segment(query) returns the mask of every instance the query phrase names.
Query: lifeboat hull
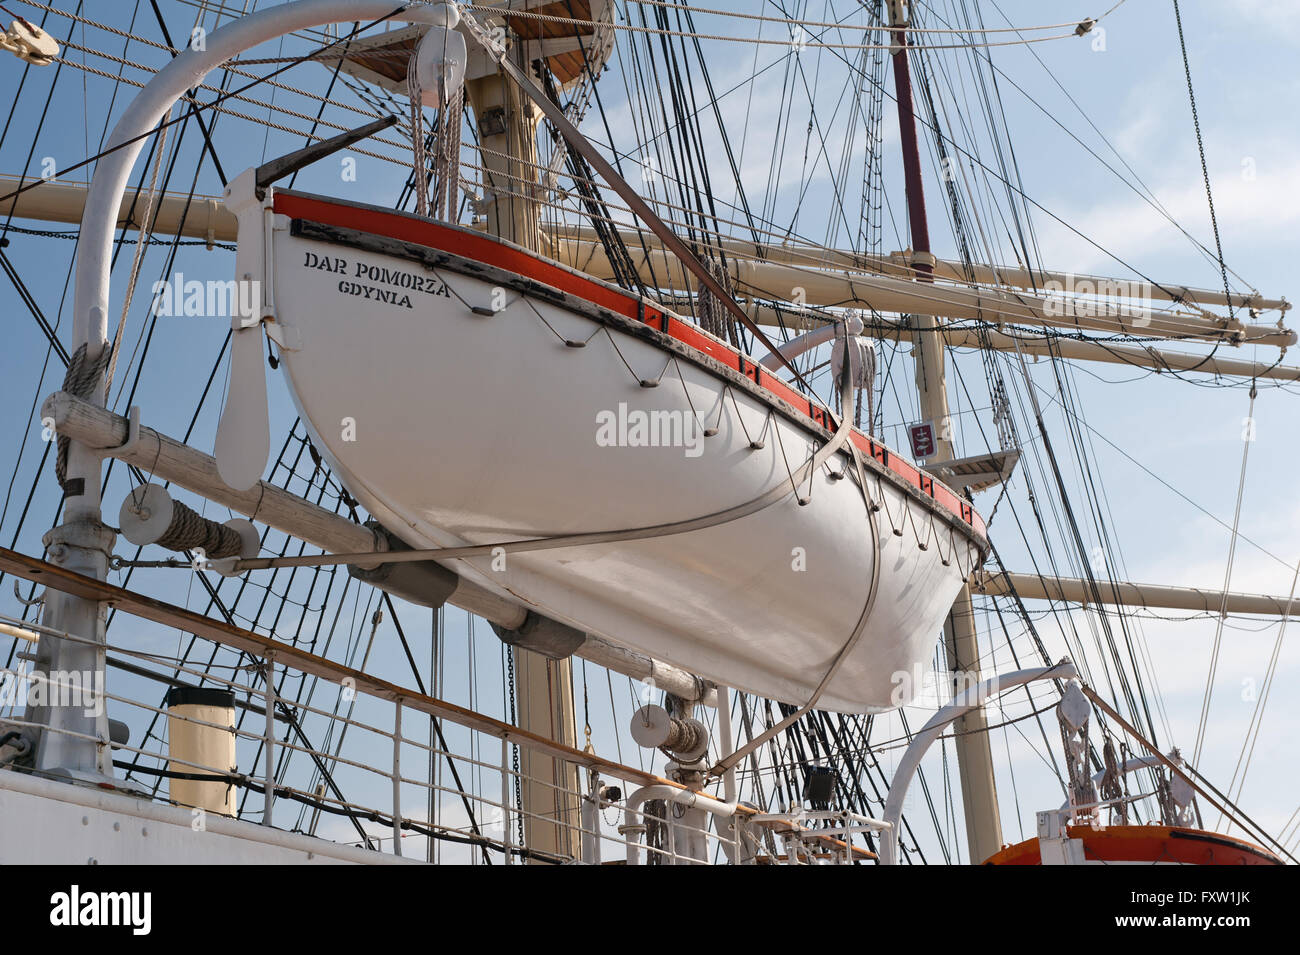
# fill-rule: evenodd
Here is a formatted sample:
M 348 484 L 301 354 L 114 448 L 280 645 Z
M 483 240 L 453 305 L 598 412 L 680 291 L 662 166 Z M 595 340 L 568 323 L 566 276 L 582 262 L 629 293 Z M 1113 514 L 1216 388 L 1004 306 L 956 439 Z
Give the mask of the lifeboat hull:
M 873 522 L 848 451 L 838 453 L 795 489 L 790 476 L 831 437 L 829 416 L 720 341 L 643 300 L 479 233 L 394 212 L 276 191 L 265 200 L 274 213 L 268 266 L 276 321 L 291 328 L 296 347 L 280 354 L 291 391 L 318 448 L 347 488 L 385 527 L 419 549 L 661 525 L 724 511 L 785 483 L 788 493 L 751 516 L 685 534 L 447 562 L 458 574 L 560 621 L 746 691 L 792 703 L 806 702 L 852 635 L 878 576 L 867 624 L 817 705 L 852 712 L 884 711 L 906 701 L 914 668 L 928 659 L 953 598 L 984 549 L 982 524 L 966 502 L 858 432 L 851 435 L 867 464 L 867 491 L 880 506 Z

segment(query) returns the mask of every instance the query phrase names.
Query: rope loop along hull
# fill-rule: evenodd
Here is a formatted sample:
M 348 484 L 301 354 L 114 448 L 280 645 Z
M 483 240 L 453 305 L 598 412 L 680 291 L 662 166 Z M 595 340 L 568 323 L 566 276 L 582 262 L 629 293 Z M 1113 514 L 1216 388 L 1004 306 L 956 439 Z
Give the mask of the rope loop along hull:
M 806 703 L 856 628 L 879 561 L 879 582 L 866 628 L 830 681 L 818 706 L 854 712 L 887 710 L 907 700 L 957 592 L 986 549 L 982 522 L 963 499 L 861 433 L 850 434 L 864 464 L 866 496 L 847 448 L 813 470 L 803 465 L 832 438 L 834 418 L 724 343 L 640 298 L 480 233 L 381 209 L 273 189 L 264 201 L 264 220 L 241 214 L 240 238 L 269 222 L 265 273 L 271 294 L 269 329 L 293 344 L 279 353 L 294 400 L 334 472 L 369 512 L 413 547 L 428 548 L 609 531 L 604 542 L 454 561 L 455 571 L 540 613 L 740 689 L 792 703 Z M 784 488 L 755 512 L 698 529 L 632 540 L 619 533 L 728 511 Z M 876 502 L 878 534 L 872 532 L 867 499 Z

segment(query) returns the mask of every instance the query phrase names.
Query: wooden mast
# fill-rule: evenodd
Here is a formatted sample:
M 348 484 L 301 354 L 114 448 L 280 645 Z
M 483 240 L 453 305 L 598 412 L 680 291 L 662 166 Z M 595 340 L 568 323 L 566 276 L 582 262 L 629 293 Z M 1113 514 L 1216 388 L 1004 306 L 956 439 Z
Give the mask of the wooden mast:
M 477 129 L 484 193 L 480 208 L 487 233 L 506 239 L 535 253 L 542 250 L 541 212 L 537 133 L 541 112 L 525 91 L 471 39 L 466 94 Z M 553 855 L 580 857 L 580 776 L 575 767 L 531 751 L 520 750 L 520 799 L 524 822 L 524 839 L 530 849 Z M 553 660 L 523 648 L 513 649 L 518 726 L 570 748 L 577 746 L 572 659 Z M 542 57 L 544 42 L 569 39 L 591 29 L 549 22 L 544 31 L 535 18 L 507 17 L 486 24 L 505 40 L 511 58 L 518 68 L 531 73 L 531 59 L 543 59 L 549 68 L 558 68 L 560 83 L 569 78 L 553 57 Z M 552 16 L 593 19 L 590 4 L 523 4 L 523 8 Z
M 978 865 L 1001 848 L 1001 827 L 991 753 L 983 707 L 972 708 L 956 722 L 955 740 L 969 848 L 969 861 Z M 913 252 L 912 266 L 919 282 L 933 281 L 935 257 L 931 254 L 909 68 L 906 6 L 904 0 L 890 0 L 888 7 L 894 41 L 893 66 Z M 932 424 L 934 452 L 927 463 L 938 464 L 954 458 L 946 388 L 944 343 L 934 331 L 940 326 L 935 316 L 915 315 L 918 330 L 915 337 L 916 379 L 923 418 Z M 969 587 L 963 585 L 944 624 L 944 640 L 956 692 L 979 682 L 979 650 Z

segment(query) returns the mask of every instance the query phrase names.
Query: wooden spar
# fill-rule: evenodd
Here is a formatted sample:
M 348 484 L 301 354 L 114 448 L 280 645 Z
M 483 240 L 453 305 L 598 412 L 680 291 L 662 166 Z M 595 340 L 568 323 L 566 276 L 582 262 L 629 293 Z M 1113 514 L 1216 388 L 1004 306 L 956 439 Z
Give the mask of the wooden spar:
M 903 253 L 875 256 L 813 246 L 769 245 L 758 247 L 739 239 L 719 238 L 715 241 L 732 257 L 762 263 L 786 265 L 809 269 L 831 269 L 842 273 L 910 278 L 915 271 L 905 264 Z M 155 197 L 153 232 L 217 242 L 235 242 L 237 231 L 236 218 L 224 206 L 220 197 L 197 194 L 163 193 Z M 88 185 L 54 180 L 0 202 L 0 215 L 28 220 L 74 224 L 80 223 Z M 1048 282 L 1071 283 L 1088 282 L 1094 287 L 1115 287 L 1123 281 L 1110 277 L 1055 271 L 1033 271 L 1015 267 L 974 265 L 974 281 L 981 286 L 1042 290 Z M 562 231 L 543 225 L 551 257 L 577 267 L 586 262 L 607 268 L 594 228 L 565 226 Z M 1227 299 L 1224 293 L 1172 283 L 1152 283 L 1146 291 L 1153 300 L 1184 302 L 1194 307 L 1223 306 Z M 1252 293 L 1232 295 L 1232 306 L 1260 311 L 1288 311 L 1293 303 Z M 644 264 L 645 248 L 667 255 L 655 236 L 627 231 L 620 233 L 632 254 Z M 962 264 L 937 258 L 933 271 L 936 277 L 964 284 L 967 280 Z M 142 203 L 127 195 L 122 201 L 116 226 L 129 229 L 137 225 L 131 209 L 134 201 L 136 217 L 142 213 Z M 0 175 L 0 197 L 14 192 L 32 179 Z
M 914 277 L 917 271 L 907 264 L 906 253 L 894 252 L 887 255 L 874 255 L 821 247 L 811 244 L 757 244 L 742 239 L 718 237 L 712 240 L 731 257 L 815 269 L 827 269 L 884 275 L 907 279 Z M 1046 270 L 1029 270 L 1016 266 L 972 264 L 969 276 L 963 263 L 935 258 L 933 273 L 936 278 L 965 284 L 969 282 L 992 287 L 1000 286 L 1040 291 L 1053 282 L 1069 288 L 1084 281 L 1094 288 L 1136 284 L 1137 280 L 1124 280 L 1091 274 Z M 1146 293 L 1151 299 L 1184 303 L 1192 307 L 1223 306 L 1228 300 L 1224 292 L 1190 287 L 1175 283 L 1148 283 Z M 591 227 L 567 226 L 542 228 L 562 255 L 574 255 L 564 249 L 571 244 L 583 253 L 588 246 L 599 246 L 599 236 Z M 1234 293 L 1230 301 L 1234 307 L 1268 311 L 1288 311 L 1292 304 L 1284 298 L 1270 299 L 1252 291 L 1248 294 Z M 620 236 L 633 254 L 645 256 L 643 249 L 658 253 L 662 248 L 654 237 L 622 229 Z
M 1150 369 L 1160 372 L 1195 372 L 1209 375 L 1289 382 L 1300 381 L 1300 367 L 1206 354 L 1172 351 L 1144 345 L 1116 345 L 1104 341 L 1048 336 L 1030 329 L 1001 330 L 940 326 L 932 331 L 949 347 L 977 350 L 1016 352 L 1026 355 L 1105 363 Z M 751 304 L 746 308 L 755 321 L 772 328 L 801 329 L 812 326 L 815 313 L 805 313 L 802 322 L 797 311 L 778 312 L 769 305 Z M 861 334 L 889 341 L 904 342 L 913 340 L 914 331 L 903 323 L 881 318 L 866 325 Z M 817 317 L 817 324 L 824 325 L 825 321 Z
M 1126 286 L 1114 279 L 1114 287 L 1136 295 L 1131 299 L 1109 294 L 1101 298 L 1050 296 L 994 286 L 977 288 L 964 284 L 929 284 L 922 287 L 911 279 L 868 272 L 759 261 L 730 255 L 726 266 L 738 294 L 753 299 L 782 302 L 797 297 L 805 306 L 871 308 L 878 312 L 926 314 L 938 317 L 1066 328 L 1071 330 L 1131 334 L 1137 337 L 1290 347 L 1298 340 L 1294 332 L 1274 324 L 1242 324 L 1211 313 L 1169 312 L 1145 306 L 1143 287 Z M 613 279 L 614 270 L 601 246 L 567 242 L 554 247 L 551 257 L 599 278 Z M 632 254 L 643 282 L 666 274 L 658 252 L 649 255 L 633 246 Z
M 157 216 L 152 231 L 161 234 L 203 239 L 211 243 L 236 241 L 237 225 L 234 214 L 226 209 L 220 197 L 164 193 L 156 196 L 152 216 Z M 0 201 L 0 215 L 36 221 L 75 224 L 82 222 L 89 184 L 52 180 Z M 146 196 L 143 192 L 138 199 L 132 194 L 124 195 L 120 202 L 115 228 L 139 228 L 139 220 L 144 214 Z M 32 184 L 32 177 L 0 176 L 0 196 L 8 196 L 23 186 Z
M 968 318 L 1106 332 L 1131 332 L 1137 336 L 1211 341 L 1232 339 L 1237 332 L 1245 343 L 1287 347 L 1297 340 L 1294 332 L 1268 324 L 1244 325 L 1226 332 L 1222 320 L 1206 314 L 1153 315 L 1150 325 L 1141 325 L 1142 315 L 1110 308 L 1103 315 L 1045 315 L 1040 296 L 1003 291 L 997 283 L 1018 288 L 1030 273 L 984 269 L 975 277 L 989 288 L 939 285 L 920 294 L 906 277 L 913 271 L 882 257 L 878 259 L 829 250 L 820 262 L 813 251 L 792 251 L 787 247 L 769 247 L 761 260 L 737 240 L 723 240 L 728 252 L 733 282 L 754 297 L 784 301 L 795 287 L 804 289 L 803 303 L 813 306 L 869 306 L 880 312 L 909 312 L 924 308 L 941 317 Z M 168 194 L 156 197 L 154 232 L 202 239 L 210 243 L 235 241 L 236 220 L 217 197 Z M 0 203 L 0 214 L 47 222 L 79 223 L 85 204 L 85 185 L 52 181 Z M 601 246 L 585 240 L 550 243 L 549 256 L 598 278 L 613 279 L 613 270 Z M 1125 356 L 1125 347 L 1114 350 L 1080 341 L 1068 357 L 1173 370 L 1191 369 L 1177 354 L 1163 364 L 1156 355 L 1149 362 L 1138 355 Z M 1215 359 L 1200 370 L 1213 373 L 1294 380 L 1300 371 L 1284 368 L 1266 375 L 1271 364 Z M 665 273 L 655 258 L 670 255 L 652 235 L 644 239 L 653 251 L 647 255 L 639 241 L 628 243 L 644 281 Z M 1185 292 L 1189 301 L 1202 305 L 1221 304 L 1210 291 L 1168 285 L 1143 287 L 1152 299 L 1168 298 L 1161 290 Z M 1116 279 L 1043 272 L 1042 281 L 1088 281 L 1111 289 L 1123 283 Z M 1288 301 L 1234 296 L 1234 304 L 1261 309 L 1287 309 Z M 765 305 L 741 306 L 762 327 L 777 327 L 775 312 Z M 128 196 L 121 201 L 117 227 L 128 227 L 143 209 Z M 0 196 L 16 190 L 22 180 L 0 175 Z M 938 263 L 936 275 L 961 282 L 951 263 Z M 948 342 L 959 347 L 985 347 L 972 332 L 966 342 Z M 1013 342 L 1004 349 L 994 345 L 994 350 L 1016 350 Z
M 48 397 L 42 408 L 42 417 L 53 421 L 53 430 L 167 481 L 330 552 L 375 552 L 377 539 L 371 530 L 303 499 L 266 481 L 244 491 L 233 490 L 220 481 L 213 457 L 140 425 L 138 440 L 125 448 L 131 426 L 126 418 L 60 391 Z M 589 634 L 576 654 L 593 663 L 640 680 L 653 680 L 658 687 L 693 701 L 709 701 L 711 688 L 688 672 Z M 462 578 L 448 602 L 510 630 L 523 625 L 527 609 Z
M 949 347 L 993 350 L 1148 368 L 1161 372 L 1190 372 L 1265 380 L 1300 381 L 1300 367 L 1228 357 L 1168 351 L 1149 346 L 1121 345 L 1086 340 L 1024 336 L 1005 331 L 988 330 L 983 337 L 974 329 L 942 327 L 936 331 Z M 204 239 L 210 242 L 230 242 L 236 238 L 236 220 L 217 197 L 203 196 L 190 197 L 169 193 L 158 197 L 154 207 L 157 217 L 155 232 Z M 13 209 L 15 217 L 48 222 L 79 223 L 87 190 L 83 184 L 54 182 L 45 183 L 0 205 L 0 216 Z M 802 322 L 797 313 L 786 311 L 779 314 L 771 305 L 752 303 L 741 306 L 756 323 L 767 328 L 802 327 L 816 321 L 811 312 Z M 559 259 L 601 278 L 613 275 L 602 252 L 594 249 L 576 258 L 571 249 Z M 863 332 L 867 335 L 898 342 L 911 335 L 887 320 L 882 324 L 871 323 Z M 20 179 L 0 176 L 0 195 L 17 189 Z M 123 200 L 118 220 L 119 228 L 130 223 L 130 198 Z M 828 263 L 847 268 L 861 265 L 860 256 L 849 262 L 849 253 L 834 253 L 846 258 Z M 1257 307 L 1272 308 L 1287 304 L 1284 300 L 1262 300 Z M 1201 302 L 1213 304 L 1198 290 L 1191 290 Z M 772 261 L 779 261 L 778 246 L 772 250 Z M 644 256 L 633 243 L 634 255 Z M 812 265 L 801 256 L 798 264 Z
M 1293 613 L 1292 600 L 1279 596 L 1208 590 L 1194 588 L 1098 580 L 1095 593 L 1091 582 L 1081 579 L 1005 572 L 980 576 L 971 587 L 975 593 L 996 596 L 1014 593 L 1023 599 L 1039 599 L 1091 605 L 1100 604 L 1130 607 L 1286 617 Z

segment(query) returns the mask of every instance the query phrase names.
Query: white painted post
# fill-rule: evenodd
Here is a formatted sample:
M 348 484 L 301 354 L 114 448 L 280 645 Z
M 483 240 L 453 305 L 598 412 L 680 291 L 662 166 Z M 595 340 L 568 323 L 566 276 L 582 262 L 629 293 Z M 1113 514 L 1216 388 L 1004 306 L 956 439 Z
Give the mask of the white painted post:
M 267 654 L 264 667 L 265 695 L 264 768 L 264 808 L 262 824 L 268 827 L 272 826 L 275 781 L 274 774 L 275 725 L 274 714 L 277 696 L 274 683 L 274 654 Z
M 501 751 L 501 806 L 503 830 L 502 840 L 506 865 L 513 864 L 511 835 L 510 786 L 510 762 L 509 755 L 510 745 L 507 737 L 503 735 Z
M 401 784 L 400 769 L 400 750 L 402 738 L 402 701 L 399 696 L 395 701 L 392 780 L 393 791 L 392 804 L 392 821 L 394 845 L 394 855 L 402 856 L 401 838 L 402 834 L 402 820 L 400 804 L 400 788 Z

